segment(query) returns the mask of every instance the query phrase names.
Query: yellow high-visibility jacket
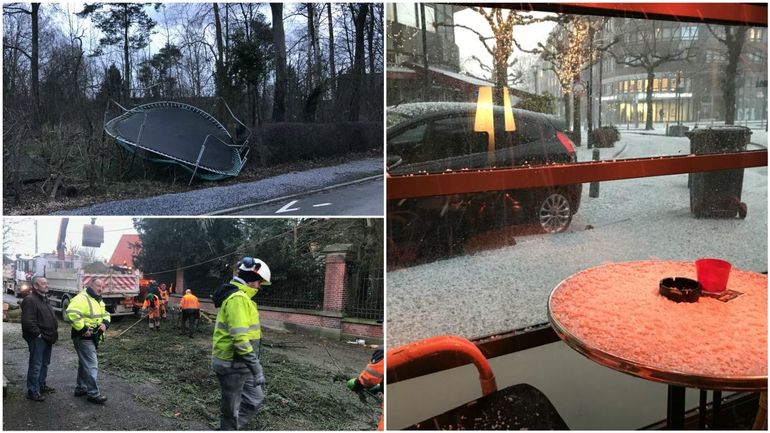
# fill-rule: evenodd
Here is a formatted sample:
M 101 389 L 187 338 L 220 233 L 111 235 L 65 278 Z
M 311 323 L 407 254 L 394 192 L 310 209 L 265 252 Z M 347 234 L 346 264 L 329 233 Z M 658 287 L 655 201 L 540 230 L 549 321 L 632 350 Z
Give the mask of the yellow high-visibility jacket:
M 252 288 L 234 279 L 229 284 L 238 289 L 224 300 L 218 312 L 213 337 L 213 356 L 222 360 L 231 361 L 236 353 L 242 356 L 254 351 L 250 340 L 259 340 L 261 336 L 261 330 L 256 303 L 250 300 L 257 293 L 257 289 Z
M 66 310 L 65 315 L 67 321 L 71 322 L 72 328 L 76 331 L 81 331 L 84 327 L 93 328 L 97 328 L 104 322 L 108 327 L 110 323 L 110 316 L 103 301 L 95 299 L 88 294 L 87 290 L 83 290 L 71 300 Z

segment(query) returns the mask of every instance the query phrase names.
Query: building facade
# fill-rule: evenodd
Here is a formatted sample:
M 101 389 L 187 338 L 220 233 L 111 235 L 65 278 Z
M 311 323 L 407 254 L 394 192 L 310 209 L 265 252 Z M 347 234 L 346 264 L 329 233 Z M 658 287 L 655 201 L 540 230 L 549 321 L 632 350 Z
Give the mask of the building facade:
M 593 82 L 593 123 L 598 124 L 600 108 L 602 124 L 644 125 L 647 113 L 646 97 L 648 76 L 644 68 L 624 65 L 622 60 L 630 60 L 628 56 L 648 52 L 650 59 L 669 53 L 682 53 L 678 60 L 669 61 L 655 68 L 652 83 L 652 109 L 654 123 L 697 122 L 706 124 L 724 122 L 725 115 L 722 86 L 727 64 L 727 47 L 711 33 L 724 37 L 724 26 L 674 22 L 632 20 L 624 18 L 610 18 L 602 31 L 596 35 L 597 45 L 616 39 L 614 50 L 618 60 L 608 52 L 595 54 L 597 58 L 592 71 L 585 70 L 580 77 L 583 83 Z M 736 122 L 765 120 L 767 116 L 767 28 L 749 28 L 739 61 L 736 85 Z M 551 66 L 540 60 L 535 71 L 535 89 L 561 97 L 561 89 L 554 73 L 547 69 Z M 560 115 L 565 111 L 564 104 L 559 104 Z M 586 118 L 584 104 L 581 110 L 584 122 Z M 582 104 L 588 98 L 583 93 Z
M 475 101 L 479 86 L 491 86 L 490 82 L 461 72 L 459 49 L 455 41 L 455 31 L 454 14 L 466 8 L 460 5 L 429 3 L 386 3 L 387 33 L 386 55 L 387 71 L 387 106 L 410 102 L 441 101 L 455 101 L 460 102 Z

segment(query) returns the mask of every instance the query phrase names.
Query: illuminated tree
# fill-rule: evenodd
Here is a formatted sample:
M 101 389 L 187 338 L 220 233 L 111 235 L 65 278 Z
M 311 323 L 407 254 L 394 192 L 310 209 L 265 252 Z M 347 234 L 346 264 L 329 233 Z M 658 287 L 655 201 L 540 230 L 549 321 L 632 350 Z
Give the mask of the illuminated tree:
M 517 59 L 511 59 L 514 51 L 514 46 L 518 46 L 514 37 L 514 27 L 527 25 L 548 20 L 552 18 L 537 18 L 527 15 L 515 10 L 508 10 L 504 14 L 504 10 L 499 8 L 491 9 L 477 7 L 472 9 L 485 18 L 494 36 L 485 36 L 475 29 L 459 24 L 453 26 L 468 30 L 476 34 L 487 51 L 493 57 L 493 64 L 492 75 L 496 90 L 495 95 L 495 104 L 502 105 L 502 89 L 512 84 L 509 80 L 509 69 L 516 65 Z M 513 76 L 513 83 L 521 79 L 521 71 L 516 71 Z M 483 65 L 475 55 L 473 58 Z
M 578 18 L 569 20 L 565 18 L 559 27 L 550 33 L 545 44 L 539 43 L 536 49 L 531 52 L 539 53 L 542 59 L 551 65 L 550 69 L 554 72 L 560 85 L 565 106 L 565 121 L 569 126 L 570 122 L 569 100 L 573 92 L 573 86 L 579 81 L 580 73 L 586 64 L 590 56 L 590 49 L 586 43 L 589 26 L 588 20 L 584 18 Z M 579 113 L 573 128 L 579 135 Z M 575 108 L 579 107 L 579 95 L 575 95 Z

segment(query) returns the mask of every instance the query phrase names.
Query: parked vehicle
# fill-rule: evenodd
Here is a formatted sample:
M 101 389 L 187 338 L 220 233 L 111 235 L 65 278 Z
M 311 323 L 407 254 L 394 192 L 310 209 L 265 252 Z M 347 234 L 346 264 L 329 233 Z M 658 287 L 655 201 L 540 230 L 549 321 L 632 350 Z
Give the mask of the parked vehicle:
M 22 297 L 26 296 L 31 288 L 29 281 L 32 276 L 31 266 L 32 264 L 32 257 L 28 257 L 17 254 L 15 260 L 4 262 L 3 271 L 4 289 L 5 293 L 9 293 L 18 297 Z
M 514 131 L 504 131 L 504 107 L 495 107 L 494 148 L 490 149 L 488 133 L 474 131 L 476 103 L 416 103 L 399 105 L 388 110 L 388 117 L 399 120 L 387 130 L 387 144 L 389 172 L 392 176 L 492 168 L 505 168 L 534 165 L 575 162 L 576 157 L 572 142 L 563 130 L 562 122 L 549 116 L 524 110 L 512 109 L 516 127 Z M 532 223 L 543 232 L 556 233 L 567 230 L 580 205 L 582 184 L 545 188 L 524 189 L 420 198 L 388 203 L 389 232 L 393 235 L 391 242 L 413 242 L 435 230 L 445 230 L 444 236 L 455 237 L 471 231 L 522 223 Z
M 133 314 L 134 297 L 139 294 L 139 275 L 125 269 L 119 268 L 115 269 L 111 268 L 104 273 L 87 273 L 83 271 L 82 261 L 78 255 L 67 255 L 64 260 L 59 260 L 56 254 L 43 253 L 32 257 L 18 257 L 14 263 L 11 272 L 4 272 L 5 291 L 17 296 L 24 295 L 31 287 L 31 279 L 35 276 L 41 276 L 47 278 L 49 285 L 49 302 L 56 311 L 65 311 L 71 299 L 97 278 L 105 280 L 105 288 L 102 294 L 108 312 L 113 315 L 128 315 Z

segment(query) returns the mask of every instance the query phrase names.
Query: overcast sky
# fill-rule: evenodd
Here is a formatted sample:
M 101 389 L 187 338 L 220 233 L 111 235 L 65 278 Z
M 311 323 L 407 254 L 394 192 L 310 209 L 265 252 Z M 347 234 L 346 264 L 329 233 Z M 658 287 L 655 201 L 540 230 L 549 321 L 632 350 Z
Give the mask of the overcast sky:
M 182 32 L 188 20 L 184 12 L 178 6 L 188 4 L 195 4 L 190 2 L 167 2 L 156 12 L 153 3 L 148 5 L 144 10 L 156 23 L 151 39 L 149 49 L 152 54 L 156 53 L 166 44 L 168 32 L 172 40 Z M 73 14 L 82 11 L 86 2 L 56 2 L 57 6 L 65 13 L 56 15 L 53 20 L 66 30 L 70 24 L 69 19 L 75 25 L 88 30 L 93 30 L 85 33 L 91 44 L 86 43 L 84 47 L 93 49 L 97 46 L 99 38 L 103 36 L 99 30 L 92 26 L 91 18 L 80 19 Z M 284 24 L 287 40 L 291 41 L 293 32 L 298 29 L 304 30 L 307 18 L 293 13 L 296 8 L 296 3 L 284 3 Z M 265 16 L 267 23 L 271 25 L 271 11 L 268 3 L 257 3 L 257 11 Z M 122 56 L 122 47 L 112 47 L 111 49 Z M 335 17 L 339 16 L 341 11 L 334 7 L 332 11 Z M 241 10 L 231 10 L 231 15 L 239 15 Z M 325 21 L 326 17 L 325 11 L 321 16 Z M 169 21 L 168 30 L 164 22 Z M 324 23 L 323 30 L 327 29 Z
M 16 254 L 35 255 L 35 229 L 34 220 L 38 219 L 38 253 L 47 252 L 55 252 L 61 218 L 53 217 L 24 218 L 19 217 L 4 217 L 4 224 L 9 224 L 13 227 L 10 238 L 10 251 L 4 252 L 12 256 Z M 97 256 L 103 259 L 109 259 L 123 234 L 135 234 L 132 218 L 122 217 L 98 217 L 95 223 L 104 227 L 104 242 L 100 248 L 96 249 Z M 67 245 L 75 244 L 79 246 L 82 244 L 82 236 L 83 224 L 91 224 L 91 218 L 85 217 L 70 217 L 65 241 Z
M 460 65 L 463 70 L 475 76 L 483 76 L 488 75 L 478 66 L 478 62 L 472 61 L 467 61 L 471 56 L 476 55 L 491 68 L 493 63 L 492 58 L 476 34 L 466 29 L 460 28 L 455 28 L 455 39 L 460 51 Z M 514 39 L 525 49 L 531 49 L 536 47 L 538 42 L 545 42 L 551 30 L 555 27 L 555 22 L 543 22 L 524 26 L 514 26 Z M 484 36 L 492 36 L 492 32 L 485 18 L 471 9 L 465 9 L 455 14 L 455 22 L 475 29 Z M 531 15 L 538 17 L 548 16 L 553 14 L 534 11 Z M 522 54 L 514 47 L 515 51 L 514 56 Z M 489 41 L 489 45 L 493 45 L 493 41 Z

